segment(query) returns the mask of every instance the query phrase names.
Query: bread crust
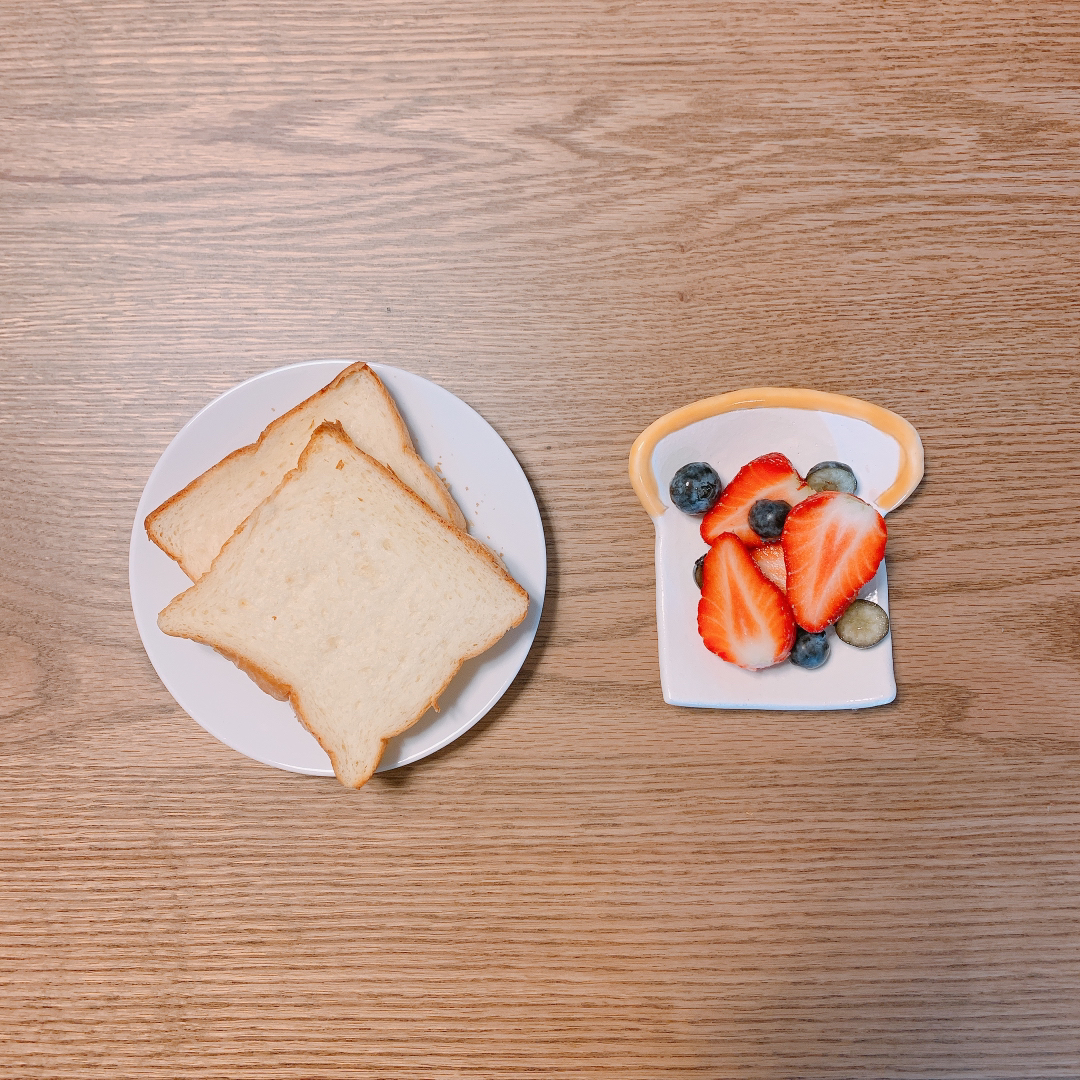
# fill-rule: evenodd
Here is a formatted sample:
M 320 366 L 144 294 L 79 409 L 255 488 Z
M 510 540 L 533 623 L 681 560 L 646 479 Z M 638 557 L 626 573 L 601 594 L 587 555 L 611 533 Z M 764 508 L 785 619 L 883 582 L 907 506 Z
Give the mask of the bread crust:
M 330 759 L 336 776 L 343 784 L 359 790 L 376 771 L 389 740 L 407 730 L 422 718 L 430 708 L 438 709 L 437 701 L 466 660 L 485 652 L 525 619 L 531 602 L 527 592 L 513 579 L 501 562 L 486 546 L 463 530 L 455 527 L 401 481 L 391 469 L 356 446 L 339 421 L 324 421 L 316 427 L 300 456 L 296 468 L 288 472 L 270 495 L 236 528 L 214 560 L 214 564 L 235 540 L 247 524 L 304 466 L 323 438 L 331 438 L 339 444 L 342 451 L 364 459 L 387 476 L 428 516 L 487 562 L 523 599 L 523 608 L 519 617 L 505 630 L 494 635 L 474 651 L 460 657 L 456 665 L 425 707 L 393 731 L 381 737 L 371 770 L 346 785 L 337 755 L 314 728 L 303 712 L 296 689 L 231 648 L 225 647 L 203 635 L 181 635 L 213 648 L 247 674 L 265 692 L 280 700 L 288 700 L 301 724 L 313 736 Z
M 324 387 L 267 425 L 254 442 L 239 448 L 205 471 L 147 515 L 143 524 L 148 538 L 178 564 L 190 579 L 197 580 L 192 568 L 185 564 L 182 553 L 172 549 L 157 529 L 157 523 L 162 514 L 203 485 L 207 478 L 234 460 L 254 455 L 269 435 L 295 414 L 334 392 L 344 383 L 363 374 L 372 378 L 374 386 L 389 406 L 406 453 L 412 457 L 419 468 L 433 481 L 436 491 L 444 502 L 445 518 L 464 533 L 466 526 L 464 515 L 441 478 L 416 451 L 411 436 L 392 397 L 374 370 L 366 362 L 357 362 L 346 368 Z

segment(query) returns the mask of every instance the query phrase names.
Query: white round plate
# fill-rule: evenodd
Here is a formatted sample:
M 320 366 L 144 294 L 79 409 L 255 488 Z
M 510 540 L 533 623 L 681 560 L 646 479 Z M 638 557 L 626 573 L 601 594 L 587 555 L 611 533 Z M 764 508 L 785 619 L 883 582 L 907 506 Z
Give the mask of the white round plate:
M 333 776 L 330 761 L 313 736 L 302 727 L 289 704 L 270 697 L 229 661 L 207 646 L 163 634 L 156 625 L 158 612 L 191 584 L 178 565 L 147 538 L 143 523 L 148 513 L 230 452 L 254 441 L 269 423 L 330 382 L 349 362 L 326 360 L 275 369 L 240 384 L 213 401 L 186 424 L 159 459 L 143 491 L 132 530 L 129 559 L 129 585 L 135 619 L 148 656 L 167 689 L 191 717 L 222 742 L 254 760 L 286 770 L 320 776 Z M 476 724 L 502 697 L 523 664 L 537 631 L 546 587 L 546 548 L 540 513 L 526 476 L 506 444 L 479 414 L 447 390 L 415 374 L 382 364 L 371 364 L 398 405 L 420 455 L 444 477 L 467 520 L 470 533 L 493 549 L 531 598 L 527 618 L 489 651 L 465 663 L 440 698 L 440 712 L 429 711 L 412 728 L 389 741 L 377 771 L 384 771 L 414 762 L 439 750 Z

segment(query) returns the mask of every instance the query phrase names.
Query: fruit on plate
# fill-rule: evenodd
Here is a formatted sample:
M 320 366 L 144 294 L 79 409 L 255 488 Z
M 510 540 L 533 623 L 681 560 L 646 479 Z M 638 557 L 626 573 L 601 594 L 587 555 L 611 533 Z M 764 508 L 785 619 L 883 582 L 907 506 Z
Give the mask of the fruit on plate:
M 883 518 L 874 507 L 853 495 L 857 483 L 852 469 L 842 462 L 829 461 L 816 464 L 804 482 L 786 456 L 777 452 L 759 456 L 741 469 L 703 518 L 700 531 L 711 550 L 694 565 L 694 576 L 702 592 L 698 607 L 698 629 L 708 649 L 727 661 L 755 671 L 786 659 L 809 670 L 823 665 L 830 654 L 825 629 L 836 622 L 840 640 L 867 649 L 888 633 L 888 615 L 877 604 L 855 599 L 859 590 L 873 578 L 884 555 L 887 532 Z
M 851 467 L 844 463 L 836 461 L 825 461 L 819 463 L 811 468 L 806 475 L 806 482 L 815 492 L 834 491 L 840 491 L 853 494 L 857 491 L 857 480 Z
M 771 543 L 752 549 L 751 554 L 754 561 L 765 577 L 783 591 L 786 591 L 786 578 L 787 574 L 782 545 L 778 543 Z
M 787 518 L 781 540 L 787 571 L 787 597 L 799 626 L 811 633 L 822 631 L 844 613 L 860 589 L 874 576 L 885 552 L 887 531 L 884 520 L 874 507 L 853 495 L 842 492 L 825 492 L 812 495 L 795 506 Z
M 742 541 L 734 533 L 724 533 L 718 537 L 705 557 L 701 598 L 698 607 L 698 630 L 707 648 L 721 658 L 745 669 L 758 670 L 779 663 L 788 657 L 795 641 L 796 623 L 791 606 L 781 590 L 762 574 Z
M 716 503 L 703 519 L 701 526 L 701 537 L 710 545 L 715 543 L 723 533 L 734 533 L 748 548 L 756 547 L 768 542 L 754 531 L 749 522 L 750 509 L 760 500 L 781 501 L 795 507 L 815 492 L 804 482 L 785 455 L 775 452 L 758 457 L 744 466 L 727 486 Z
M 889 618 L 884 609 L 874 602 L 864 599 L 855 599 L 836 622 L 835 627 L 837 636 L 847 644 L 860 648 L 869 648 L 881 641 L 889 631 Z
M 789 658 L 790 662 L 806 669 L 815 669 L 823 665 L 828 658 L 830 649 L 826 633 L 822 631 L 817 633 L 809 633 L 801 627 L 796 627 L 796 639 Z
M 669 491 L 673 504 L 683 512 L 693 515 L 702 515 L 711 509 L 720 496 L 722 488 L 720 478 L 713 467 L 705 462 L 693 462 L 683 466 L 676 471 L 669 486 Z
M 764 541 L 778 540 L 782 533 L 785 520 L 792 507 L 789 503 L 783 500 L 759 499 L 750 507 L 748 515 L 748 523 L 755 533 Z

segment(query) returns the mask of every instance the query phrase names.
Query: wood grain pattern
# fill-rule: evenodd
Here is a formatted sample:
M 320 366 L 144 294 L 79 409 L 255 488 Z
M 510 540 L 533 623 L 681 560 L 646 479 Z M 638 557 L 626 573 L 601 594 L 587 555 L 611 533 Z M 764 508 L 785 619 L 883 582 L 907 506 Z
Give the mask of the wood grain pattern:
M 363 5 L 49 0 L 0 5 L 0 826 L 0 1073 L 14 1077 L 678 1078 L 1039 1078 L 1080 1076 L 1080 707 L 1080 418 L 1078 13 L 1075 3 L 873 2 L 371 2 Z M 433 378 L 480 410 L 518 454 L 542 505 L 550 555 L 549 597 L 535 650 L 509 695 L 474 731 L 431 759 L 376 779 L 360 793 L 256 765 L 213 741 L 170 700 L 141 649 L 127 598 L 126 547 L 138 497 L 157 456 L 190 414 L 234 383 L 273 366 L 321 357 L 384 360 Z M 924 436 L 928 469 L 922 488 L 890 521 L 889 562 L 899 700 L 884 709 L 824 714 L 730 714 L 667 708 L 658 691 L 651 528 L 624 475 L 631 440 L 658 415 L 707 394 L 772 382 L 864 396 L 909 418 Z

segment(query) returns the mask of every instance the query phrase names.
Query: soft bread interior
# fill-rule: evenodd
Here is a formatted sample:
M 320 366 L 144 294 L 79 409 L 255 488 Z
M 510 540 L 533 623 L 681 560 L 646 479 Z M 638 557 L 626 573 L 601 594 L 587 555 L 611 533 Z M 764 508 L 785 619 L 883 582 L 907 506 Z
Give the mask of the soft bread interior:
M 485 547 L 440 517 L 387 469 L 352 444 L 340 425 L 322 425 L 313 435 L 297 466 L 239 527 L 198 582 L 171 602 L 158 618 L 162 631 L 211 645 L 272 685 L 284 688 L 299 717 L 328 753 L 340 781 L 357 788 L 373 774 L 387 740 L 412 725 L 435 701 L 464 660 L 485 651 L 525 617 L 529 598 Z

